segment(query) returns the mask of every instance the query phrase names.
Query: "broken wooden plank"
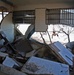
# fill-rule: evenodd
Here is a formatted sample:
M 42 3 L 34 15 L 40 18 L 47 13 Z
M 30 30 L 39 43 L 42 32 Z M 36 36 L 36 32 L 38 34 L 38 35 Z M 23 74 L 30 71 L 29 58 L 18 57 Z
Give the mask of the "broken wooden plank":
M 23 67 L 21 70 L 23 72 L 30 74 L 44 74 L 47 75 L 45 74 L 56 75 L 69 75 L 69 66 L 64 64 L 59 63 L 48 60 L 40 58 L 34 57 L 35 56 L 31 57 Z

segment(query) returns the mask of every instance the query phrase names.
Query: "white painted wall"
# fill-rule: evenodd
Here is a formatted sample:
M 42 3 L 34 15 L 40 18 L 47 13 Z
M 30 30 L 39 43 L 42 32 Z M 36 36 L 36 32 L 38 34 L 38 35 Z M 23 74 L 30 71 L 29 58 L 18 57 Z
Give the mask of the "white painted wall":
M 14 25 L 12 21 L 12 13 L 9 13 L 3 20 L 1 24 L 1 29 L 5 34 L 7 38 L 10 42 L 13 42 L 14 38 Z

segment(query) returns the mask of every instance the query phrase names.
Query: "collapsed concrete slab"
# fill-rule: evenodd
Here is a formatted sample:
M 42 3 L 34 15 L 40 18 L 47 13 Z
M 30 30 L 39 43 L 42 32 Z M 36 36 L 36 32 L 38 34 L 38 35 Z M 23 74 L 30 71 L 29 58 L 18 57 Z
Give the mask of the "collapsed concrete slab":
M 55 55 L 59 60 L 60 61 L 66 63 L 71 66 L 73 66 L 73 59 L 74 55 L 66 48 L 59 42 L 56 42 L 54 43 L 49 46 L 51 49 L 55 54 Z
M 34 56 L 30 58 L 26 63 L 21 70 L 23 72 L 30 74 L 34 74 L 34 75 L 38 74 L 42 74 L 47 75 L 47 74 L 52 75 L 69 75 L 69 66 L 64 64 L 59 63 L 48 60 L 40 58 L 34 57 Z

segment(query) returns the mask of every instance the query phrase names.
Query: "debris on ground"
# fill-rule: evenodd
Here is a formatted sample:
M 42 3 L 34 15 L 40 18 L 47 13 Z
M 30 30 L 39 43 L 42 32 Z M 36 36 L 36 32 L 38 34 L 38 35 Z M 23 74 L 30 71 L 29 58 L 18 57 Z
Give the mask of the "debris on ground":
M 74 74 L 74 61 L 73 57 L 74 59 L 74 55 L 71 50 L 70 52 L 69 49 L 68 49 L 59 42 L 55 42 L 48 45 L 49 44 L 43 43 L 37 42 L 37 41 L 32 39 L 30 40 L 22 37 L 22 38 L 17 37 L 19 38 L 15 39 L 11 44 L 6 37 L 6 35 L 2 32 L 0 32 L 0 71 L 4 73 L 4 74 L 11 75 L 41 75 L 39 74 L 44 75 L 71 75 L 68 73 L 70 73 Z

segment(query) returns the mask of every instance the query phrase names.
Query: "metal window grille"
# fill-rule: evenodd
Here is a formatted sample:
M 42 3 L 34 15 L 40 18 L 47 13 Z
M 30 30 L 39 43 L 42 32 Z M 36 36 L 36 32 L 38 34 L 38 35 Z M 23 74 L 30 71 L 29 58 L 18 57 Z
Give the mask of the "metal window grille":
M 18 23 L 23 23 L 34 24 L 35 22 L 35 11 L 33 10 L 25 10 L 23 11 L 14 11 L 13 14 L 13 21 L 15 24 Z
M 74 9 L 47 9 L 46 12 L 46 23 L 47 25 L 52 24 L 59 24 L 72 25 L 73 27 L 74 23 Z

